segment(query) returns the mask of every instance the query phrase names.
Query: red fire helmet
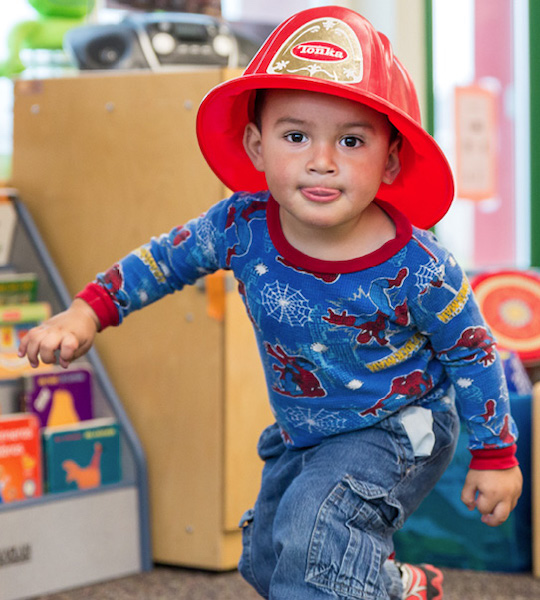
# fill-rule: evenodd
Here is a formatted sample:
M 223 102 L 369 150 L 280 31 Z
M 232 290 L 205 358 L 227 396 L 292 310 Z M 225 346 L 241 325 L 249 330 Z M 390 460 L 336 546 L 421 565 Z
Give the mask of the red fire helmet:
M 386 115 L 403 136 L 400 152 L 401 171 L 392 185 L 382 184 L 376 197 L 390 203 L 406 214 L 413 224 L 422 228 L 430 228 L 445 215 L 453 199 L 454 187 L 452 172 L 442 151 L 432 137 L 422 128 L 419 106 L 415 89 L 409 74 L 394 55 L 388 39 L 359 14 L 344 7 L 326 6 L 301 11 L 284 22 L 271 34 L 241 76 L 219 85 L 207 94 L 200 106 L 197 119 L 197 135 L 202 152 L 209 165 L 224 184 L 234 191 L 254 192 L 267 189 L 265 176 L 254 168 L 243 147 L 243 135 L 246 124 L 252 119 L 253 102 L 256 89 L 293 89 L 325 93 L 360 102 Z

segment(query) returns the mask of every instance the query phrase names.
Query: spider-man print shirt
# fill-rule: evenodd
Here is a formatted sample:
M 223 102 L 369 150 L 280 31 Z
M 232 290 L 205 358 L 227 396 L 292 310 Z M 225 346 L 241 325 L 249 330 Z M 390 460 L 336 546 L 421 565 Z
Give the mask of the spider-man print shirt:
M 470 434 L 470 449 L 479 456 L 512 455 L 518 432 L 510 415 L 508 391 L 494 340 L 481 315 L 464 272 L 430 232 L 412 227 L 403 215 L 390 206 L 380 203 L 396 225 L 396 238 L 369 255 L 351 261 L 329 262 L 310 258 L 289 245 L 280 228 L 278 204 L 266 193 L 249 194 L 243 193 L 220 202 L 203 215 L 137 249 L 91 283 L 80 296 L 94 306 L 103 326 L 119 323 L 126 315 L 219 269 L 232 270 L 254 329 L 265 371 L 271 405 L 286 444 L 299 447 L 314 445 L 325 437 L 367 427 L 410 404 L 444 412 L 455 401 Z

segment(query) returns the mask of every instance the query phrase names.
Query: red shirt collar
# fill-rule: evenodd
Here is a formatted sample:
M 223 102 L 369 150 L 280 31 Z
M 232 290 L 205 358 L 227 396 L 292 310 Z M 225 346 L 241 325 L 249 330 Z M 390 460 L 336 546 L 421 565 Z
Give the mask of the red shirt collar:
M 286 239 L 281 227 L 279 212 L 279 205 L 270 195 L 267 206 L 267 220 L 270 236 L 277 251 L 288 261 L 296 266 L 314 273 L 350 273 L 366 269 L 383 263 L 399 252 L 410 240 L 412 236 L 412 225 L 405 215 L 388 203 L 378 200 L 374 200 L 388 215 L 394 223 L 397 235 L 373 252 L 358 258 L 341 261 L 327 261 L 310 257 L 293 247 Z

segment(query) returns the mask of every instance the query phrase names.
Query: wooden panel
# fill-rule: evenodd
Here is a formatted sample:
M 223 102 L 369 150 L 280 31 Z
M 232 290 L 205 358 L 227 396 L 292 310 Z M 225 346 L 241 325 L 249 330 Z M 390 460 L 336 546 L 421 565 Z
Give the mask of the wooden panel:
M 257 441 L 263 429 L 274 421 L 269 405 L 264 375 L 252 327 L 240 296 L 236 291 L 226 294 L 225 331 L 225 392 L 226 396 L 225 411 L 225 445 L 224 449 L 225 465 L 224 520 L 225 530 L 236 531 L 243 512 L 254 505 L 259 488 L 262 464 L 256 453 Z M 234 285 L 232 277 L 229 282 Z
M 221 197 L 222 187 L 201 158 L 196 142 L 194 126 L 197 106 L 205 93 L 222 79 L 219 69 L 190 73 L 98 75 L 34 82 L 18 81 L 15 90 L 13 182 L 27 205 L 71 293 L 76 292 L 99 271 L 154 234 L 161 233 L 199 213 Z M 129 317 L 124 326 L 100 334 L 97 346 L 109 374 L 144 445 L 149 464 L 154 557 L 156 561 L 218 569 L 235 566 L 223 563 L 222 551 L 223 461 L 223 324 L 207 317 L 204 293 L 191 288 Z

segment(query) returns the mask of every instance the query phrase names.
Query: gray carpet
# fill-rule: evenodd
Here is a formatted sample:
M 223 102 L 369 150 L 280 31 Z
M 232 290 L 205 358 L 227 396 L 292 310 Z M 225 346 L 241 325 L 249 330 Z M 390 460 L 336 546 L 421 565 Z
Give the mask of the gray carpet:
M 48 596 L 40 596 L 38 600 L 260 600 L 259 596 L 243 581 L 237 572 L 223 573 L 217 574 L 172 567 L 156 566 L 153 571 L 105 583 Z M 535 579 L 529 574 L 502 574 L 444 569 L 444 600 L 540 600 L 540 579 Z

